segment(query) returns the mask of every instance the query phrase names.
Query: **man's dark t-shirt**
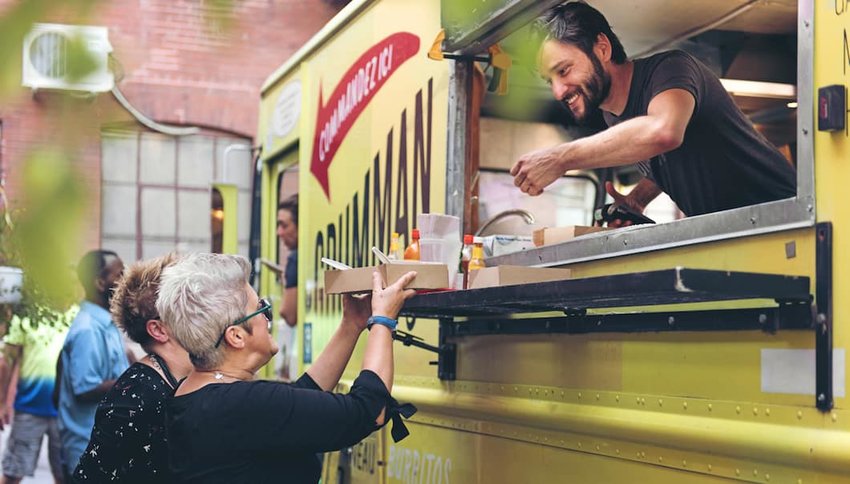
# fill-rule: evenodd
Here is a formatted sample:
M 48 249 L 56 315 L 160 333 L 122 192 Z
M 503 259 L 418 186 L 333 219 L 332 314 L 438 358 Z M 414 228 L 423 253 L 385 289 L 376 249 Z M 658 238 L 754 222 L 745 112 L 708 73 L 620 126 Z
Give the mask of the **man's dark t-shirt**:
M 751 123 L 735 104 L 718 79 L 706 66 L 685 52 L 669 51 L 635 61 L 628 102 L 624 111 L 619 117 L 605 111 L 604 116 L 609 126 L 647 113 L 649 103 L 657 94 L 670 89 L 682 89 L 691 93 L 696 101 L 681 147 L 639 163 L 640 171 L 671 197 L 686 215 L 692 216 L 796 196 L 796 176 L 794 168 L 767 140 L 754 129 Z
M 290 288 L 297 287 L 298 283 L 297 278 L 297 265 L 298 259 L 297 248 L 289 252 L 286 263 L 284 274 L 284 280 L 285 288 Z
M 350 392 L 344 395 L 324 392 L 306 373 L 293 384 L 269 381 L 248 381 L 225 384 L 211 384 L 191 393 L 169 399 L 167 423 L 171 469 L 180 482 L 245 484 L 278 483 L 316 483 L 320 479 L 321 467 L 316 453 L 342 449 L 358 442 L 377 429 L 375 420 L 392 399 L 384 384 L 374 372 L 363 370 L 353 384 Z

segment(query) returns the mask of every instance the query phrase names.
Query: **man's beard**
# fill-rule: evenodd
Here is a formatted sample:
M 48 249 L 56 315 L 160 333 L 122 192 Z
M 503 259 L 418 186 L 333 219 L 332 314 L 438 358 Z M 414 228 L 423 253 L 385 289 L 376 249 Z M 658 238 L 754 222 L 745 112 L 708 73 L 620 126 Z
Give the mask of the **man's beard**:
M 590 119 L 591 113 L 598 110 L 601 104 L 608 96 L 610 92 L 611 82 L 611 77 L 604 69 L 601 63 L 595 54 L 591 52 L 588 56 L 594 68 L 594 72 L 579 90 L 579 95 L 584 99 L 584 111 L 581 117 L 577 117 L 567 102 L 567 94 L 560 100 L 561 104 L 565 107 L 571 124 L 583 126 Z

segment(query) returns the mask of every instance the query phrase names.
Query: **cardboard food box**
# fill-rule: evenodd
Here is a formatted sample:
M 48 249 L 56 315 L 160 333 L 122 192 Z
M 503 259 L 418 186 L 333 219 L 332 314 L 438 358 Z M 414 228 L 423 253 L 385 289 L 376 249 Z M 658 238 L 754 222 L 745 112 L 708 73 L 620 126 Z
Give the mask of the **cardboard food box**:
M 449 289 L 448 270 L 446 264 L 406 262 L 378 265 L 377 268 L 383 276 L 385 284 L 392 284 L 409 271 L 416 271 L 418 276 L 406 287 L 412 289 Z M 372 291 L 372 273 L 376 270 L 375 266 L 366 267 L 343 270 L 327 270 L 324 274 L 324 289 L 326 294 L 364 293 Z
M 534 244 L 537 247 L 559 243 L 571 240 L 577 237 L 591 233 L 603 231 L 609 229 L 607 227 L 585 226 L 565 226 L 563 227 L 547 227 L 540 229 L 534 231 L 532 235 Z
M 472 289 L 512 285 L 569 279 L 571 274 L 571 269 L 553 268 L 543 268 L 519 266 L 512 266 L 504 265 L 495 267 L 488 267 L 470 272 L 469 288 Z

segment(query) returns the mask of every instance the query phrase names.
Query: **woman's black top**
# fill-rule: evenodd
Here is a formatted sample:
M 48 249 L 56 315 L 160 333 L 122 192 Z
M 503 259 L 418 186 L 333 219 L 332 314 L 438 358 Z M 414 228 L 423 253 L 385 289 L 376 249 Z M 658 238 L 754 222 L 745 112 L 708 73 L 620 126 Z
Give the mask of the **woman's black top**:
M 395 404 L 384 384 L 374 372 L 363 370 L 347 395 L 322 391 L 306 373 L 293 384 L 269 381 L 252 381 L 208 385 L 196 391 L 169 400 L 167 423 L 172 471 L 180 482 L 213 483 L 317 483 L 322 469 L 316 453 L 336 450 L 355 444 L 377 429 L 375 420 L 384 408 Z
M 73 474 L 73 481 L 97 483 L 106 482 L 138 483 L 169 482 L 167 444 L 165 432 L 165 401 L 174 392 L 157 371 L 143 363 L 135 363 L 122 374 L 98 406 L 90 441 Z

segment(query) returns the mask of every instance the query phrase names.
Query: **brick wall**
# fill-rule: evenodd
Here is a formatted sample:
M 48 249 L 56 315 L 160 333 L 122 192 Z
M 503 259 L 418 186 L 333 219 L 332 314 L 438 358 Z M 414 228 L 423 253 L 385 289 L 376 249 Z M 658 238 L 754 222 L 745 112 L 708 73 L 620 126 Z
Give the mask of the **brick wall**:
M 205 12 L 199 0 L 117 0 L 100 2 L 85 23 L 108 27 L 113 56 L 119 65 L 119 87 L 134 107 L 159 123 L 195 125 L 253 138 L 256 132 L 260 88 L 264 80 L 337 12 L 345 2 L 325 0 L 238 0 L 231 11 L 220 13 Z M 74 99 L 68 102 L 62 97 L 46 93 L 35 95 L 22 87 L 18 97 L 0 99 L 0 121 L 2 125 L 1 161 L 11 205 L 21 199 L 19 174 L 26 156 L 34 147 L 54 143 L 62 135 L 77 140 L 74 154 L 93 199 L 86 235 L 86 247 L 98 246 L 100 238 L 100 130 L 103 125 L 132 121 L 107 92 L 94 99 Z M 61 13 L 52 13 L 39 20 L 44 22 L 79 23 Z M 48 106 L 62 104 L 66 116 L 48 115 Z M 18 1 L 0 0 L 0 16 Z M 20 60 L 12 68 L 20 71 Z

